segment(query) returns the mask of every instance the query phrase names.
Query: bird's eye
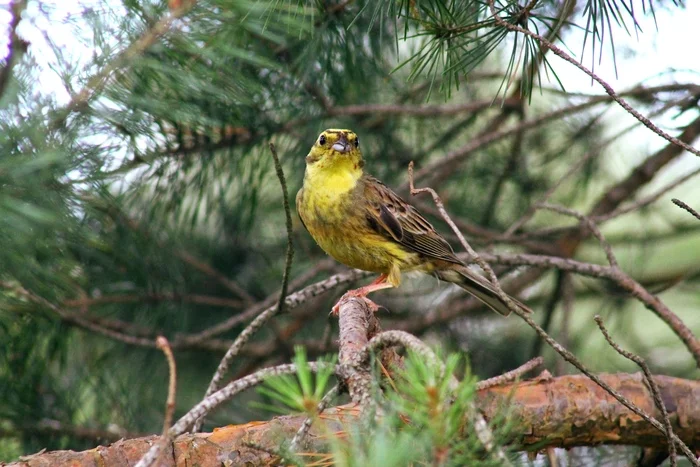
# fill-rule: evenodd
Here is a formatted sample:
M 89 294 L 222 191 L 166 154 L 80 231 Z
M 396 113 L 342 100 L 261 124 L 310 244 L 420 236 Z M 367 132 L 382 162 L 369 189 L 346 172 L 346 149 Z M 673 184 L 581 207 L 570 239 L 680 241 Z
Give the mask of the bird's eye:
M 356 137 L 354 143 L 354 145 L 357 149 L 359 146 L 359 137 Z
M 325 135 L 321 135 L 319 139 L 319 143 L 321 146 L 325 145 L 326 141 L 326 139 Z

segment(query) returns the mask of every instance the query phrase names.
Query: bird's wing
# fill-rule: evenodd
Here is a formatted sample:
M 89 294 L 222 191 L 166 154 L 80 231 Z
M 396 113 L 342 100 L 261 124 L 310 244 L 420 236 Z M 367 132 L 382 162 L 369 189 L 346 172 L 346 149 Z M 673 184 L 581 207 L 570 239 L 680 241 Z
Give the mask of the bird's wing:
M 365 176 L 364 194 L 367 201 L 367 216 L 370 226 L 381 234 L 391 238 L 409 250 L 419 253 L 429 258 L 438 259 L 458 264 L 463 264 L 456 256 L 450 245 L 418 211 L 381 182 L 370 176 Z

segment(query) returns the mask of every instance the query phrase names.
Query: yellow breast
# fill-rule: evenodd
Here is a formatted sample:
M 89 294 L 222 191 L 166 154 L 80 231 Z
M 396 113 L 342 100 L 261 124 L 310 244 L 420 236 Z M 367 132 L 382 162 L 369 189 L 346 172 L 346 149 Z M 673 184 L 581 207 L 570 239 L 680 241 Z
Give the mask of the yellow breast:
M 359 179 L 342 173 L 329 174 L 319 177 L 307 169 L 303 187 L 297 197 L 297 209 L 301 218 L 310 234 L 323 250 L 338 261 L 350 267 L 381 273 L 388 273 L 393 264 L 403 265 L 414 262 L 414 253 L 408 252 L 396 243 L 370 229 L 361 204 L 362 200 L 353 195 Z

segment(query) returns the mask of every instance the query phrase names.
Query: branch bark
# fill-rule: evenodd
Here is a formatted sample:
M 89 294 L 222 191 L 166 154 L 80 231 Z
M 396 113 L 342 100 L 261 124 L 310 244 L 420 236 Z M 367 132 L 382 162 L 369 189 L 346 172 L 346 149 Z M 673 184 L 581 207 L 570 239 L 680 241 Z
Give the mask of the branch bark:
M 475 403 L 489 420 L 508 406 L 512 416 L 519 421 L 511 432 L 514 448 L 527 450 L 539 450 L 549 447 L 595 446 L 601 444 L 633 445 L 666 449 L 666 438 L 662 433 L 621 405 L 601 388 L 585 376 L 574 375 L 554 378 L 537 378 L 530 381 L 491 387 L 479 392 Z M 212 433 L 179 436 L 166 450 L 172 452 L 172 456 L 163 456 L 158 466 L 192 465 L 210 466 L 246 464 L 262 465 L 273 460 L 271 454 L 247 447 L 249 443 L 276 449 L 282 439 L 291 439 L 305 420 L 305 415 L 275 417 L 268 421 L 257 421 L 219 428 Z M 83 466 L 116 466 L 133 465 L 161 437 L 151 436 L 119 441 L 111 445 L 81 452 L 65 451 L 48 452 L 26 457 L 21 462 L 11 463 L 6 467 Z M 700 449 L 700 382 L 664 376 L 655 376 L 675 433 L 693 449 Z M 308 436 L 308 452 L 320 452 L 326 449 L 327 434 L 347 429 L 347 425 L 359 417 L 358 406 L 345 405 L 327 409 L 321 418 L 322 425 L 314 424 Z M 600 378 L 655 418 L 661 417 L 641 373 L 629 374 L 602 374 Z

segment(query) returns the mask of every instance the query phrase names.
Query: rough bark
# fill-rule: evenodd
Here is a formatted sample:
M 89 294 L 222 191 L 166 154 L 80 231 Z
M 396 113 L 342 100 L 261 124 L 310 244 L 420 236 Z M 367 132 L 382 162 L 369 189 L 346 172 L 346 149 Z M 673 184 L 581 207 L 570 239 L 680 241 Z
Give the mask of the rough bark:
M 555 378 L 542 378 L 490 388 L 478 393 L 477 404 L 488 420 L 506 408 L 520 421 L 512 431 L 512 443 L 522 449 L 531 450 L 554 446 L 560 447 L 589 446 L 601 444 L 624 444 L 664 449 L 666 441 L 665 435 L 622 406 L 585 376 L 564 376 Z M 263 465 L 273 461 L 271 454 L 246 447 L 245 442 L 276 449 L 283 440 L 290 440 L 304 420 L 304 416 L 283 416 L 267 421 L 258 421 L 216 429 L 211 433 L 184 435 L 176 439 L 171 449 L 166 449 L 157 466 L 180 466 Z M 81 452 L 60 451 L 42 453 L 8 465 L 20 467 L 73 466 L 132 466 L 160 437 L 153 436 L 119 441 L 111 445 Z M 676 434 L 693 449 L 700 449 L 700 382 L 658 375 L 656 379 Z M 656 417 L 661 417 L 641 374 L 608 374 L 600 377 L 648 413 Z M 313 427 L 309 437 L 310 451 L 323 451 L 323 432 L 343 430 L 343 425 L 356 419 L 359 412 L 355 406 L 339 406 L 327 410 L 322 417 L 325 427 Z

